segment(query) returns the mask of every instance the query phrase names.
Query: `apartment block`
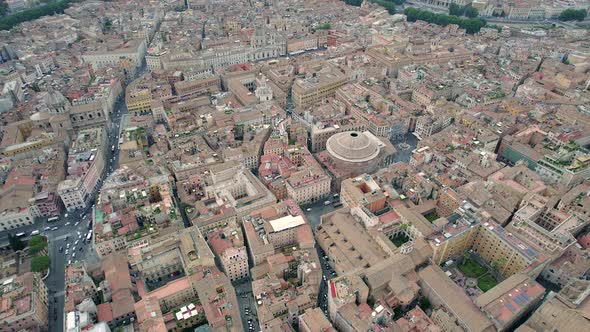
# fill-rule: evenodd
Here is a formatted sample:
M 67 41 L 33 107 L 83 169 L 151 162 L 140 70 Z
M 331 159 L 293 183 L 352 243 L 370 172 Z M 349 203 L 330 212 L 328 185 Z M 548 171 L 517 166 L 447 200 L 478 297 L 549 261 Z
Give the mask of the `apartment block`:
M 70 148 L 68 156 L 67 178 L 58 185 L 57 191 L 65 206 L 68 211 L 85 208 L 88 203 L 96 192 L 98 183 L 105 166 L 105 154 L 107 143 L 107 136 L 104 128 L 90 128 L 79 132 Z
M 305 108 L 328 97 L 333 97 L 337 89 L 348 81 L 348 77 L 337 68 L 324 61 L 304 63 L 300 68 L 300 73 L 305 73 L 305 78 L 299 78 L 295 80 L 292 90 L 293 100 L 295 107 L 301 109 Z
M 211 247 L 221 264 L 223 270 L 231 281 L 239 280 L 249 276 L 248 254 L 244 242 L 241 229 L 236 226 L 232 227 L 227 227 L 212 232 L 208 234 L 208 241 Z
M 24 330 L 39 331 L 48 331 L 48 302 L 47 289 L 39 273 L 28 272 L 22 275 L 5 279 L 0 287 L 0 299 L 2 302 L 0 309 L 0 317 L 3 331 L 20 331 Z

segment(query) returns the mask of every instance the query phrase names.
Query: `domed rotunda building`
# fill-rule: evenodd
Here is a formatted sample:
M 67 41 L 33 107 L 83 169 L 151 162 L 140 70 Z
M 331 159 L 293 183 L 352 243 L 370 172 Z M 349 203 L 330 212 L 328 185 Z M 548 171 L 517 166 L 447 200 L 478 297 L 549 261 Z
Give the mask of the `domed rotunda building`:
M 377 137 L 368 131 L 363 132 L 351 131 L 346 132 L 341 132 L 334 135 L 329 138 L 326 143 L 326 151 L 329 156 L 331 166 L 336 169 L 343 170 L 355 174 L 369 173 L 374 171 L 391 163 L 395 150 L 389 141 Z

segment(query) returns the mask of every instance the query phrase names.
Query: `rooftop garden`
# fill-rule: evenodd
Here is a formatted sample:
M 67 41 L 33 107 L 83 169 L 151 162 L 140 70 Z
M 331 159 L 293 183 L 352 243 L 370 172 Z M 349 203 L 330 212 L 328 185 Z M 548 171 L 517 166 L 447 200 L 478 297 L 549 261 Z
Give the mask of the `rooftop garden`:
M 150 224 L 146 227 L 144 227 L 134 231 L 130 231 L 125 234 L 127 241 L 134 241 L 143 237 L 158 233 L 158 231 L 155 224 Z

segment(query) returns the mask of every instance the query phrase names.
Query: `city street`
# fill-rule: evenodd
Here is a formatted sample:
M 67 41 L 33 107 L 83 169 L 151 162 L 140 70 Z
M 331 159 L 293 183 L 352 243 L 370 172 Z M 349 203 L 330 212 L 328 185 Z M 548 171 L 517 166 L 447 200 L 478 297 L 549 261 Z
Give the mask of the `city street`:
M 254 297 L 253 297 L 251 280 L 249 278 L 248 280 L 242 281 L 238 283 L 233 283 L 236 293 L 236 294 L 240 308 L 240 314 L 243 325 L 243 331 L 259 331 L 259 323 L 257 317 L 256 307 L 256 303 Z M 252 323 L 252 329 L 249 328 L 249 321 L 253 322 Z
M 50 273 L 45 282 L 49 292 L 48 296 L 49 308 L 49 331 L 62 331 L 65 317 L 64 309 L 65 291 L 65 268 L 68 263 L 77 261 L 92 262 L 97 262 L 98 258 L 92 247 L 91 243 L 85 241 L 87 232 L 91 227 L 92 209 L 97 198 L 94 197 L 88 207 L 83 211 L 76 211 L 68 213 L 62 212 L 59 221 L 49 224 L 44 220 L 38 222 L 30 230 L 37 229 L 47 236 L 49 241 L 49 246 L 48 250 L 51 261 Z M 114 114 L 111 114 L 111 127 L 107 129 L 110 133 L 106 151 L 105 169 L 98 186 L 102 186 L 104 179 L 118 167 L 118 142 L 122 116 L 127 112 L 124 98 L 120 98 L 115 107 Z M 52 227 L 59 227 L 54 231 L 44 232 L 43 230 L 46 224 Z M 110 149 L 114 144 L 115 150 Z

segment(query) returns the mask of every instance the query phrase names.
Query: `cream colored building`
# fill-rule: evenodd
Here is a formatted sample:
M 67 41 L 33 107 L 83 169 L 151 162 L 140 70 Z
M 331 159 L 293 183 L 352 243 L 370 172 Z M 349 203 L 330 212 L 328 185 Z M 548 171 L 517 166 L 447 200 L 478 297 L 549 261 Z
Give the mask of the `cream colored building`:
M 328 97 L 333 97 L 337 89 L 348 82 L 348 76 L 332 65 L 326 62 L 320 61 L 306 63 L 301 65 L 300 72 L 305 73 L 305 78 L 299 78 L 295 80 L 292 89 L 292 98 L 296 108 L 304 108 Z
M 2 319 L 2 331 L 48 331 L 48 306 L 47 289 L 39 273 L 28 272 L 22 275 L 4 280 L 0 286 L 0 301 L 2 305 L 0 308 L 0 316 Z
M 80 131 L 77 136 L 70 149 L 68 159 L 68 177 L 58 185 L 57 191 L 65 206 L 68 211 L 84 208 L 92 198 L 98 187 L 98 183 L 105 166 L 105 156 L 104 152 L 106 148 L 107 137 L 105 128 L 93 128 Z
M 227 248 L 221 256 L 221 263 L 224 271 L 228 277 L 231 281 L 238 280 L 249 276 L 249 272 L 248 257 L 246 249 L 244 246 L 237 248 Z
M 325 172 L 318 168 L 319 169 L 313 169 L 303 170 L 293 174 L 286 181 L 287 194 L 299 204 L 305 204 L 315 202 L 329 196 L 331 188 L 331 179 Z
M 103 49 L 82 54 L 82 59 L 87 63 L 91 64 L 94 70 L 109 66 L 115 66 L 123 59 L 129 59 L 135 66 L 139 67 L 141 64 L 146 53 L 146 43 L 145 39 L 137 39 L 129 41 L 109 45 Z

